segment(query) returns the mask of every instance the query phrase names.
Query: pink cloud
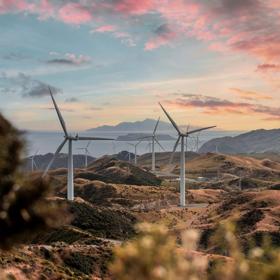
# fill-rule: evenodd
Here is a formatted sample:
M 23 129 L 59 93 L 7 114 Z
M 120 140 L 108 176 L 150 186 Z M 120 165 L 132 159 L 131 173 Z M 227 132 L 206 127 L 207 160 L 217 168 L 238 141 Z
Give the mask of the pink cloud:
M 112 25 L 103 25 L 105 26 L 101 26 L 94 30 L 94 32 L 104 33 L 107 32 L 111 32 L 116 31 L 117 27 L 116 29 L 116 26 Z
M 190 94 L 182 94 L 181 97 L 171 101 L 166 101 L 170 104 L 176 107 L 183 108 L 198 109 L 203 110 L 203 113 L 208 114 L 214 114 L 212 113 L 223 115 L 226 113 L 235 114 L 250 114 L 259 115 L 263 116 L 267 118 L 276 118 L 280 119 L 280 107 L 273 107 L 254 103 L 242 102 L 235 102 L 228 100 L 209 96 Z
M 16 11 L 24 11 L 28 9 L 29 4 L 24 0 L 1 0 L 0 3 L 0 13 L 4 13 Z
M 78 3 L 68 3 L 60 8 L 58 14 L 59 19 L 64 22 L 66 23 L 73 24 L 81 24 L 89 22 L 92 20 L 92 16 L 90 12 L 80 4 Z
M 266 64 L 262 64 L 258 65 L 257 70 L 257 71 L 266 72 L 280 72 L 280 65 L 278 64 L 270 64 L 264 63 Z
M 266 94 L 253 91 L 238 89 L 240 88 L 230 88 L 229 90 L 234 94 L 238 96 L 239 98 L 247 100 L 272 100 L 272 97 Z
M 96 18 L 104 20 L 109 16 L 117 17 L 125 22 L 134 21 L 138 20 L 137 16 L 148 15 L 155 15 L 160 18 L 166 26 L 173 26 L 168 30 L 160 34 L 156 32 L 152 33 L 145 45 L 145 50 L 152 50 L 164 45 L 169 45 L 174 40 L 178 38 L 190 37 L 206 42 L 211 50 L 220 51 L 224 51 L 228 50 L 233 52 L 246 53 L 258 59 L 263 64 L 280 64 L 280 7 L 279 0 L 217 0 L 213 1 L 199 0 L 124 0 L 104 1 L 76 0 L 78 1 L 22 0 L 0 0 L 0 13 L 17 12 L 26 12 L 38 14 L 40 19 L 45 19 L 49 17 L 53 17 L 67 24 L 84 24 L 94 20 L 93 12 L 97 14 Z M 105 24 L 95 30 L 98 32 L 112 32 L 116 31 L 112 25 Z
M 155 1 L 153 0 L 141 0 L 137 1 L 133 0 L 118 0 L 120 1 L 116 1 L 115 11 L 120 12 L 130 14 L 144 14 L 155 7 Z

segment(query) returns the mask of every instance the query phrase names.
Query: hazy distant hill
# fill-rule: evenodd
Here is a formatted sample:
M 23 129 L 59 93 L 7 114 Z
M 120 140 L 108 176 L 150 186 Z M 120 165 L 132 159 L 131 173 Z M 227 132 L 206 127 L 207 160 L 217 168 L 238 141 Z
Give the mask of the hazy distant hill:
M 122 122 L 114 126 L 111 126 L 107 125 L 101 126 L 87 130 L 87 131 L 92 132 L 99 132 L 103 131 L 107 132 L 118 131 L 138 131 L 136 132 L 143 131 L 153 131 L 154 128 L 156 124 L 157 120 L 151 119 L 146 119 L 142 121 L 130 122 Z M 159 123 L 158 129 L 161 130 L 171 130 L 173 129 L 172 125 L 167 122 L 161 121 Z
M 253 153 L 276 152 L 280 152 L 280 129 L 275 129 L 271 130 L 259 129 L 261 130 L 256 130 L 233 137 L 225 137 L 213 139 L 205 143 L 199 150 L 200 153 L 214 152 L 217 151 L 221 153 L 237 154 L 238 153 Z
M 44 170 L 52 158 L 53 157 L 53 153 L 48 153 L 44 155 L 36 155 L 34 158 L 35 164 L 34 169 L 37 170 Z M 68 163 L 67 162 L 67 154 L 60 153 L 54 162 L 51 167 L 51 169 L 64 168 L 66 168 Z M 74 168 L 79 168 L 84 167 L 85 163 L 85 157 L 84 155 L 76 154 L 78 155 L 73 155 L 73 162 Z M 29 157 L 24 159 L 24 164 L 23 169 L 27 171 L 31 171 L 31 157 Z M 94 157 L 88 156 L 88 164 L 92 163 L 95 159 Z
M 143 133 L 129 133 L 126 135 L 122 135 L 120 136 L 115 140 L 120 141 L 135 141 L 140 139 L 144 137 L 151 136 L 151 134 Z M 160 141 L 170 141 L 175 140 L 174 138 L 167 134 L 157 134 L 157 139 Z M 150 138 L 147 138 L 142 140 L 146 141 L 150 141 L 152 139 Z

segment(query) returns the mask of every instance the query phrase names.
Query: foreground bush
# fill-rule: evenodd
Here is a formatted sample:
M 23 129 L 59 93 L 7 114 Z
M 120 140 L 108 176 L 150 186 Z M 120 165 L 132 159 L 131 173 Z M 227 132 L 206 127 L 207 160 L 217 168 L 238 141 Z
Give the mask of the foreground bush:
M 111 271 L 113 279 L 122 280 L 179 280 L 184 279 L 199 280 L 203 279 L 216 280 L 272 280 L 280 279 L 280 250 L 272 248 L 266 243 L 261 247 L 253 247 L 246 256 L 242 251 L 235 236 L 235 226 L 231 223 L 223 223 L 213 239 L 215 245 L 219 244 L 224 251 L 228 253 L 227 257 L 207 255 L 196 252 L 196 246 L 199 236 L 197 232 L 193 230 L 186 231 L 182 237 L 182 247 L 177 245 L 174 237 L 169 234 L 167 228 L 159 225 L 143 224 L 138 226 L 139 235 L 135 240 L 128 242 L 122 246 L 115 249 L 115 256 L 114 261 L 111 266 Z
M 31 239 L 33 235 L 38 233 L 38 231 L 43 230 L 57 223 L 57 218 L 56 214 L 57 206 L 45 199 L 49 189 L 49 184 L 39 178 L 32 178 L 25 176 L 20 172 L 21 158 L 24 145 L 19 132 L 0 114 L 0 202 L 0 248 L 8 249 L 16 243 L 20 243 Z

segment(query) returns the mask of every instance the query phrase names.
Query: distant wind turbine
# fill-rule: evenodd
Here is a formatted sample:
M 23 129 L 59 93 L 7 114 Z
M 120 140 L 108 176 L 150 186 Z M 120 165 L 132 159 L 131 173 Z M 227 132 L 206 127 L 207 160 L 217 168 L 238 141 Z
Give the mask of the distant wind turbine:
M 73 168 L 73 158 L 72 147 L 73 141 L 78 141 L 83 140 L 81 141 L 102 140 L 115 140 L 110 138 L 86 137 L 82 137 L 77 134 L 74 136 L 68 133 L 66 126 L 66 125 L 60 111 L 54 98 L 50 88 L 49 89 L 50 95 L 52 99 L 58 118 L 64 133 L 64 139 L 57 149 L 53 157 L 46 168 L 42 176 L 45 177 L 47 174 L 54 161 L 66 143 L 67 141 L 68 143 L 68 168 L 67 189 L 67 199 L 70 200 L 74 200 L 74 189 Z
M 35 154 L 30 157 L 31 161 L 31 171 L 34 172 L 35 168 L 38 169 L 37 162 L 36 164 L 35 158 L 39 151 L 38 149 L 35 153 Z
M 88 147 L 89 148 L 91 142 L 90 140 L 84 148 L 80 147 L 82 148 L 77 148 L 78 150 L 82 150 L 84 151 L 85 165 L 86 169 L 88 166 L 88 156 L 90 155 L 89 151 Z
M 178 126 L 168 113 L 160 103 L 159 104 L 167 117 L 173 126 L 176 130 L 178 134 L 178 138 L 174 146 L 172 154 L 170 159 L 170 163 L 172 163 L 175 152 L 180 141 L 181 141 L 181 153 L 180 174 L 180 204 L 181 208 L 186 206 L 185 197 L 185 140 L 190 135 L 197 132 L 209 129 L 216 127 L 217 126 L 211 126 L 203 128 L 197 129 L 184 133 L 180 130 Z
M 130 146 L 128 146 L 128 152 L 125 158 L 129 158 L 128 159 L 129 164 L 131 161 L 131 155 L 130 150 Z M 130 145 L 130 143 L 127 143 L 127 145 Z
M 137 166 L 137 148 L 138 146 L 141 142 L 141 140 L 135 144 L 133 143 L 126 143 L 129 145 L 133 147 L 134 147 L 134 165 Z
M 154 128 L 152 135 L 148 136 L 147 136 L 140 138 L 141 141 L 145 139 L 150 139 L 152 140 L 151 144 L 152 152 L 152 172 L 156 171 L 155 170 L 155 161 L 155 143 L 157 143 L 164 152 L 165 150 L 158 140 L 156 134 L 157 129 L 159 124 L 160 119 L 159 117 Z M 150 146 L 150 143 L 149 144 Z

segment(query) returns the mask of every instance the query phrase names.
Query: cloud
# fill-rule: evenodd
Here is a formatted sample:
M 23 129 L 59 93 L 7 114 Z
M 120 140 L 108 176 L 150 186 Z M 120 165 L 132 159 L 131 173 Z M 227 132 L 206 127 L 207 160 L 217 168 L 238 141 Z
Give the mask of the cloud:
M 59 19 L 64 22 L 66 23 L 73 24 L 82 24 L 90 22 L 92 19 L 92 15 L 90 11 L 85 7 L 79 3 L 67 3 L 59 9 L 58 14 Z
M 161 46 L 166 45 L 170 43 L 170 41 L 174 40 L 177 34 L 171 27 L 170 25 L 166 24 L 162 24 L 155 30 L 153 36 L 145 45 L 145 50 L 149 51 L 160 47 Z
M 116 4 L 115 5 L 114 9 L 118 12 L 120 12 L 128 14 L 137 14 L 139 15 L 144 14 L 153 9 L 154 8 L 155 8 L 156 1 L 152 0 L 143 0 L 139 1 L 131 0 L 117 0 L 112 2 Z
M 7 54 L 2 56 L 3 59 L 13 61 L 17 61 L 24 60 L 28 58 L 29 57 L 25 55 L 17 52 L 11 52 Z
M 101 26 L 92 31 L 92 32 L 103 33 L 116 31 L 117 27 L 116 29 L 116 26 L 112 25 L 105 25 Z
M 216 97 L 200 95 L 190 94 L 182 94 L 181 96 L 173 101 L 167 101 L 168 103 L 178 107 L 198 109 L 202 109 L 204 114 L 219 114 L 223 115 L 227 113 L 232 114 L 242 114 L 246 115 L 250 114 L 262 115 L 267 119 L 271 119 L 271 118 L 280 120 L 280 107 L 274 107 L 252 103 L 242 102 L 234 102 L 229 100 L 217 98 Z
M 165 45 L 170 45 L 172 41 L 178 38 L 189 37 L 206 42 L 211 50 L 222 51 L 228 51 L 248 54 L 256 58 L 263 64 L 280 64 L 280 9 L 279 0 L 171 0 L 143 0 L 139 1 L 131 0 L 113 0 L 109 1 L 75 0 L 66 1 L 58 0 L 53 1 L 47 0 L 38 1 L 34 0 L 2 0 L 0 6 L 0 13 L 20 13 L 37 15 L 40 20 L 51 18 L 73 25 L 90 24 L 97 22 L 104 22 L 103 26 L 96 28 L 97 32 L 113 32 L 113 25 L 106 24 L 108 18 L 117 20 L 120 25 L 125 25 L 152 17 L 158 18 L 162 22 L 145 44 L 145 50 L 153 50 Z M 128 45 L 135 44 L 129 36 L 121 39 Z M 146 37 L 144 31 L 142 37 Z
M 72 98 L 66 98 L 65 101 L 67 103 L 74 103 L 79 102 L 79 99 L 75 97 L 70 97 Z
M 91 63 L 91 58 L 88 56 L 81 55 L 77 55 L 70 53 L 68 53 L 63 56 L 63 57 L 51 59 L 46 62 L 49 64 L 54 64 L 58 65 L 79 66 Z
M 50 94 L 49 89 L 53 92 L 51 93 L 56 94 L 62 91 L 61 90 L 44 82 L 37 80 L 33 79 L 29 76 L 24 74 L 25 73 L 19 73 L 17 76 L 13 77 L 8 77 L 5 73 L 1 73 L 0 78 L 0 82 L 4 85 L 3 89 L 8 89 L 10 93 L 16 93 L 22 95 L 22 97 L 27 97 L 38 98 L 46 96 Z
M 243 99 L 248 100 L 270 100 L 273 98 L 270 96 L 265 94 L 252 91 L 249 91 L 236 88 L 230 88 L 229 90 L 234 94 L 238 96 Z
M 136 45 L 136 41 L 129 33 L 125 32 L 116 31 L 118 32 L 114 32 L 113 35 L 116 38 L 121 40 L 121 43 L 129 47 L 135 47 Z
M 264 72 L 280 72 L 280 64 L 269 64 L 265 63 L 267 64 L 261 64 L 257 66 L 257 71 Z

